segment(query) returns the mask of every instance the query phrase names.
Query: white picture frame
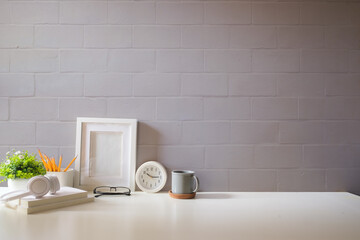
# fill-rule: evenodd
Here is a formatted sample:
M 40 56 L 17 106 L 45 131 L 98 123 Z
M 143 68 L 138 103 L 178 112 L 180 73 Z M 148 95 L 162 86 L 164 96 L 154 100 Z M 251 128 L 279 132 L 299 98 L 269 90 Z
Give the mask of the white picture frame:
M 135 191 L 136 148 L 137 126 L 137 119 L 97 118 L 89 118 L 77 117 L 76 136 L 76 154 L 77 158 L 75 162 L 75 167 L 76 173 L 74 179 L 74 186 L 89 191 L 98 186 L 122 186 L 130 188 L 132 192 Z

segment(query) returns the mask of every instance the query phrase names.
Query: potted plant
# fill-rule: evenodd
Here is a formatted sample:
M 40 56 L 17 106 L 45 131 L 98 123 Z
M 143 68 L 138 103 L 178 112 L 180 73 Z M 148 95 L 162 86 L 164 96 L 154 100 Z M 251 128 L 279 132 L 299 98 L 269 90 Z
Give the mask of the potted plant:
M 12 151 L 7 152 L 5 161 L 0 164 L 0 176 L 6 177 L 1 181 L 8 180 L 8 187 L 12 189 L 26 189 L 28 179 L 38 175 L 45 175 L 46 171 L 42 163 L 36 159 L 36 154 L 29 154 L 26 150 L 25 152 L 12 150 Z

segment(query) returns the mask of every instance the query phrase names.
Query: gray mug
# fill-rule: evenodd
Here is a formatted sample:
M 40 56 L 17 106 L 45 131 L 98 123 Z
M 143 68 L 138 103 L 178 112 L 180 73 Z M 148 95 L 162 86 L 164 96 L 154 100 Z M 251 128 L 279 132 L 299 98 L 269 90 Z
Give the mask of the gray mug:
M 174 170 L 176 171 L 172 171 L 172 193 L 177 194 L 190 194 L 198 191 L 199 184 L 199 180 L 198 179 L 195 175 L 195 171 L 181 170 Z

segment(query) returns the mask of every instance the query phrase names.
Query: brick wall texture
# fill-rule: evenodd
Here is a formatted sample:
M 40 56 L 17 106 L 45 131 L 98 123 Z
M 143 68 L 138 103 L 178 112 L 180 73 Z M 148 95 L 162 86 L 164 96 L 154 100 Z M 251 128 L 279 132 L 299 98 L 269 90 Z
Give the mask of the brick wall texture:
M 137 154 L 137 165 L 149 160 L 159 160 L 169 169 L 192 169 L 198 173 L 203 191 L 343 191 L 360 192 L 360 1 L 295 0 L 193 1 L 32 1 L 2 0 L 0 4 L 0 150 L 1 158 L 12 147 L 34 151 L 39 148 L 53 156 L 64 155 L 65 164 L 74 156 L 76 117 L 135 118 L 139 120 Z

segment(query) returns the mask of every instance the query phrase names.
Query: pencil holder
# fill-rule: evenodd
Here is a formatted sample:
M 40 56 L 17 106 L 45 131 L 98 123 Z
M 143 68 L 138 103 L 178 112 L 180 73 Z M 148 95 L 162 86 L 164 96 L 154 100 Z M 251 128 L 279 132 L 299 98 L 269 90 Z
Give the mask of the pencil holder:
M 69 168 L 66 172 L 62 171 L 65 169 L 61 169 L 61 171 L 59 172 L 55 172 L 47 171 L 47 175 L 54 175 L 58 177 L 60 184 L 61 187 L 73 187 L 74 179 L 74 169 Z

